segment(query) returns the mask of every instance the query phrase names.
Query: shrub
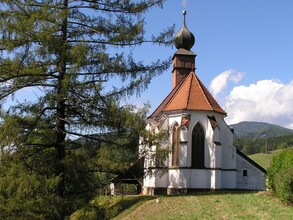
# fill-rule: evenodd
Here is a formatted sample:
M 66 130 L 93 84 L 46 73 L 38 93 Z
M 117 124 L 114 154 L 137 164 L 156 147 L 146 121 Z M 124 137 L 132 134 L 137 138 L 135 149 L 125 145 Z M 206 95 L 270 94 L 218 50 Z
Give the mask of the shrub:
M 275 181 L 275 194 L 284 200 L 293 203 L 293 168 L 289 168 L 282 171 L 281 172 L 276 174 Z
M 279 154 L 274 157 L 268 169 L 268 174 L 269 186 L 277 196 L 281 198 L 286 201 L 293 203 L 293 148 L 289 148 L 289 149 L 283 151 Z

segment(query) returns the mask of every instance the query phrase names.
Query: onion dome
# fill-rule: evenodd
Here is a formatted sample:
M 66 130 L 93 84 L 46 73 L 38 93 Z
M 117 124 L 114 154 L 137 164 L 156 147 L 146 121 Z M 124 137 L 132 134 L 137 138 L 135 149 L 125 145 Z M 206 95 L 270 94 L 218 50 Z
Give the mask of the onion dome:
M 184 21 L 181 30 L 177 32 L 174 38 L 174 45 L 178 50 L 182 48 L 183 49 L 190 50 L 193 46 L 195 42 L 195 38 L 193 34 L 190 32 L 186 26 L 185 15 L 186 17 L 186 10 L 183 10 Z

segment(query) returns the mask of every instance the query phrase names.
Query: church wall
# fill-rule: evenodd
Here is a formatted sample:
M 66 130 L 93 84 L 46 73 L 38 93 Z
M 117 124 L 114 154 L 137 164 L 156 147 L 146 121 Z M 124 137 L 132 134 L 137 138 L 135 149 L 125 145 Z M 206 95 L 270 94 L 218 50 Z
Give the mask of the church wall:
M 170 169 L 168 172 L 169 183 L 168 186 L 170 188 L 182 188 L 182 185 L 184 189 L 186 186 L 186 177 L 183 175 L 182 174 L 181 170 L 177 169 Z M 180 174 L 181 172 L 181 176 Z
M 158 174 L 155 181 L 155 186 L 157 187 L 164 188 L 168 186 L 168 172 L 163 173 L 165 174 Z
M 242 157 L 238 155 L 237 156 L 237 189 L 259 190 L 266 190 L 266 179 L 265 174 L 248 161 L 246 160 Z
M 144 179 L 144 185 L 148 187 L 154 187 L 155 185 L 155 177 L 153 176 L 147 175 Z
M 222 184 L 222 189 L 236 189 L 236 171 L 227 171 L 223 170 L 222 172 L 222 176 L 221 180 Z
M 194 127 L 198 122 L 203 126 L 205 134 L 205 160 L 204 158 L 205 163 L 205 167 L 209 168 L 213 167 L 211 165 L 211 151 L 213 151 L 213 146 L 212 139 L 213 131 L 207 119 L 207 115 L 206 112 L 196 111 L 197 112 L 192 112 L 191 115 L 189 127 L 189 131 L 188 148 L 188 155 L 191 155 L 192 141 L 192 130 Z M 189 167 L 191 164 L 191 158 L 189 158 Z
M 153 175 L 146 175 L 143 180 L 143 187 L 142 191 L 144 195 L 154 195 L 155 181 L 155 176 Z
M 190 114 L 190 118 L 189 125 L 184 132 L 188 132 L 179 135 L 179 167 L 171 167 L 171 154 L 167 163 L 170 167 L 164 175 L 148 176 L 144 179 L 144 194 L 154 194 L 157 189 L 161 189 L 165 192 L 173 194 L 174 193 L 182 192 L 189 189 L 241 189 L 264 190 L 265 177 L 262 172 L 255 167 L 246 160 L 238 155 L 237 154 L 235 146 L 233 144 L 233 133 L 227 125 L 221 115 L 214 114 L 217 123 L 217 127 L 213 127 L 207 117 L 209 112 L 195 111 L 197 112 L 184 112 Z M 201 123 L 205 133 L 205 169 L 190 169 L 191 163 L 192 135 L 193 128 L 198 122 Z M 170 134 L 168 143 L 169 147 L 172 142 L 172 126 L 177 122 L 180 126 L 183 114 L 169 115 L 169 116 L 163 129 L 169 128 L 169 134 Z M 247 170 L 249 176 L 245 177 L 242 176 L 245 169 Z M 147 163 L 146 162 L 145 166 L 152 165 Z M 155 146 L 153 146 L 153 151 L 155 151 Z
M 169 172 L 169 183 L 168 187 L 170 188 L 189 189 L 197 189 L 195 188 L 202 189 L 210 189 L 211 187 L 211 172 L 210 170 L 200 169 L 170 169 Z
M 233 134 L 229 127 L 226 123 L 223 118 L 219 117 L 216 117 L 217 121 L 218 125 L 219 123 L 220 135 L 220 142 L 222 147 L 221 150 L 221 168 L 224 169 L 235 169 L 236 167 L 236 149 L 234 145 L 233 144 Z
M 214 168 L 221 168 L 222 166 L 222 156 L 221 158 L 222 150 L 222 145 L 215 145 L 215 147 L 214 154 L 218 156 L 213 156 L 215 157 L 215 161 Z
M 187 161 L 188 155 L 188 146 L 187 142 L 183 143 L 180 143 L 179 148 L 179 167 L 187 167 L 188 165 L 188 159 Z
M 169 125 L 171 126 L 177 122 L 180 126 L 181 122 L 181 119 L 182 115 L 180 114 L 175 114 L 177 115 L 173 115 L 169 116 Z
M 220 189 L 222 188 L 222 184 L 221 180 L 222 176 L 221 172 L 223 171 L 219 170 L 211 170 L 211 189 Z
M 211 171 L 209 170 L 195 170 L 191 169 L 189 173 L 190 173 L 190 188 L 207 189 L 209 189 L 211 186 Z
M 212 135 L 213 137 L 212 142 L 213 147 L 214 145 L 212 153 L 211 158 L 215 158 L 211 160 L 211 167 L 214 168 L 221 168 L 222 166 L 222 146 L 220 138 L 221 132 L 219 128 L 217 127 L 213 129 L 213 133 Z
M 168 183 L 168 172 L 166 172 L 163 174 L 159 172 L 156 173 L 153 173 L 153 175 L 147 175 L 143 180 L 143 194 L 146 195 L 150 195 L 161 194 L 163 191 L 163 194 L 166 194 L 167 191 L 165 190 L 159 191 L 155 189 L 167 189 Z M 158 193 L 159 192 L 161 193 Z
M 195 111 L 197 112 L 190 112 L 191 116 L 188 129 L 187 142 L 179 142 L 179 167 L 191 167 L 191 159 L 192 137 L 192 130 L 196 123 L 200 122 L 204 129 L 205 133 L 205 168 L 221 168 L 222 164 L 222 159 L 221 155 L 222 147 L 221 145 L 216 145 L 215 142 L 219 142 L 222 134 L 218 127 L 215 129 L 215 133 L 213 129 L 207 118 L 207 112 Z M 169 142 L 170 144 L 172 141 L 172 134 L 171 136 L 172 127 L 176 122 L 180 125 L 181 124 L 182 114 L 178 114 L 173 116 L 169 116 L 169 129 L 170 133 Z M 233 164 L 235 168 L 235 163 L 233 163 Z
M 144 162 L 144 166 L 147 170 L 150 167 L 154 167 L 153 161 L 150 159 L 153 158 L 153 155 L 156 151 L 156 146 L 154 145 L 149 149 L 145 149 L 146 146 L 140 144 L 140 156 L 144 156 L 145 158 Z M 156 179 L 155 174 L 155 170 L 153 170 L 146 173 L 144 178 L 143 181 L 143 185 L 147 187 L 155 187 L 155 183 Z
M 209 160 L 207 166 L 205 167 L 210 168 L 216 168 L 216 164 L 218 160 L 216 150 L 216 146 L 214 142 L 214 130 L 211 125 L 207 117 L 207 115 L 205 115 L 204 118 L 206 121 L 206 127 L 207 125 L 206 134 L 206 141 L 208 152 L 207 150 Z M 218 155 L 220 155 L 219 153 Z

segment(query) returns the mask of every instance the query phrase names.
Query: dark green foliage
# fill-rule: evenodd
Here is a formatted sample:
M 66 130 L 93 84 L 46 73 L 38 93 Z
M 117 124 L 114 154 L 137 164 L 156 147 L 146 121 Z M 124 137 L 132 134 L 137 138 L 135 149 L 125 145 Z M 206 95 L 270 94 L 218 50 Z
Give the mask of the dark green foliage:
M 268 173 L 269 187 L 274 191 L 276 195 L 280 197 L 284 200 L 293 203 L 293 148 L 289 148 L 289 149 L 283 151 L 279 154 L 274 157 L 268 169 Z
M 289 135 L 285 136 L 282 136 L 266 138 L 262 139 L 236 138 L 234 140 L 234 144 L 239 150 L 248 155 L 258 153 L 268 153 L 271 151 L 278 149 L 282 149 L 288 147 L 292 147 L 293 145 L 293 135 Z
M 169 59 L 147 63 L 136 59 L 133 55 L 137 47 L 144 43 L 152 43 L 156 45 L 170 45 L 173 32 L 173 27 L 157 35 L 146 38 L 143 14 L 155 6 L 162 7 L 164 0 L 148 0 L 144 1 L 114 0 L 91 1 L 85 0 L 74 1 L 62 0 L 0 0 L 0 94 L 1 114 L 0 143 L 1 150 L 0 169 L 0 219 L 63 219 L 85 203 L 108 183 L 109 179 L 132 163 L 137 159 L 138 136 L 144 136 L 146 108 L 138 109 L 133 106 L 123 106 L 121 101 L 133 94 L 140 94 L 148 85 L 151 79 L 161 73 L 169 67 Z M 31 91 L 25 101 L 18 96 L 24 91 Z

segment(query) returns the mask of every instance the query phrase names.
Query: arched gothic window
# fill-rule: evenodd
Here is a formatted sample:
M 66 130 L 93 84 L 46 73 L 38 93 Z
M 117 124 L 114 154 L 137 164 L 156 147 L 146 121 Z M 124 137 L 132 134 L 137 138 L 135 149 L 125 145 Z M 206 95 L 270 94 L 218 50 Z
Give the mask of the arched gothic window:
M 178 166 L 179 164 L 179 158 L 178 153 L 179 155 L 179 124 L 176 122 L 173 127 L 172 132 L 172 160 L 171 165 L 174 166 Z
M 200 123 L 198 122 L 193 129 L 192 134 L 192 149 L 191 156 L 192 154 L 191 162 L 191 166 L 194 168 L 204 168 L 204 153 L 205 139 L 204 130 Z

